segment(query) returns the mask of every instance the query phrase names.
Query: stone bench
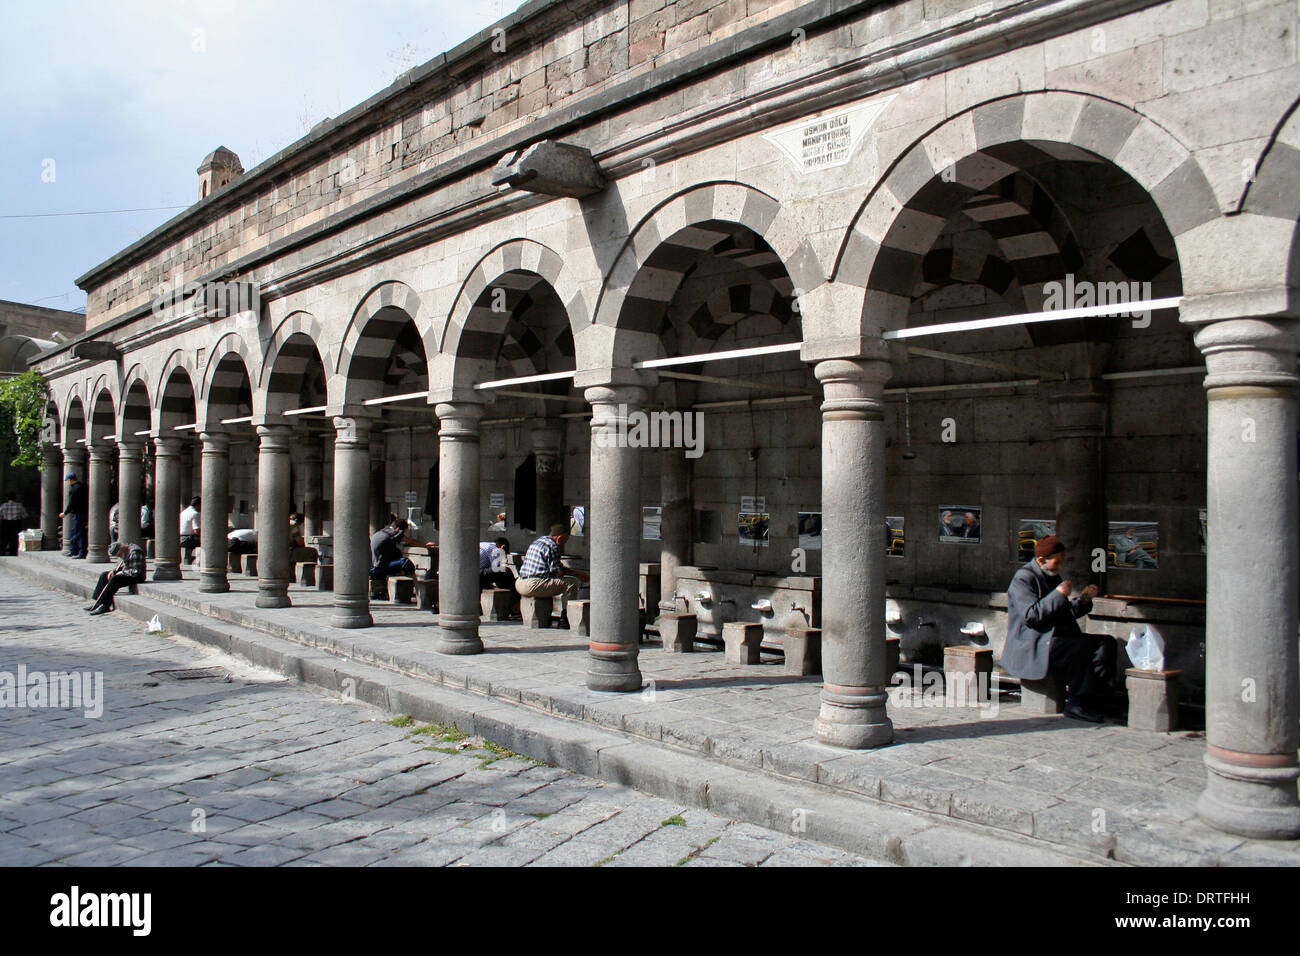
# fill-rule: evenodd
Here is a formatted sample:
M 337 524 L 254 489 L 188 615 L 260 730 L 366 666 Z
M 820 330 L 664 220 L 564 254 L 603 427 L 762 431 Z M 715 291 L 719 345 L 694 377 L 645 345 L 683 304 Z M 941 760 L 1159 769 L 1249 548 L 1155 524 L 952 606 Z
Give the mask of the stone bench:
M 230 573 L 241 573 L 241 559 L 242 555 L 240 553 L 227 551 L 228 561 L 228 566 Z
M 1028 713 L 1047 715 L 1061 714 L 1064 708 L 1064 695 L 1053 677 L 1049 674 L 1046 678 L 1037 680 L 1021 679 L 1021 708 Z
M 436 576 L 417 576 L 414 581 L 413 587 L 418 607 L 422 610 L 431 611 L 436 611 L 438 607 L 438 580 Z
M 723 639 L 725 647 L 725 661 L 730 664 L 747 665 L 757 665 L 760 661 L 760 647 L 763 637 L 763 626 L 757 623 L 735 622 L 726 622 L 723 626 Z
M 305 587 L 316 587 L 316 570 L 317 566 L 315 562 L 298 562 L 294 564 L 294 572 L 293 579 L 299 584 Z
M 513 591 L 499 588 L 493 588 L 481 591 L 480 598 L 481 615 L 485 620 L 496 622 L 509 620 L 513 610 L 515 594 Z
M 1177 729 L 1179 722 L 1178 698 L 1180 670 L 1151 671 L 1128 667 L 1126 671 L 1126 687 L 1128 694 L 1128 728 L 1158 732 L 1169 732 Z
M 664 612 L 659 614 L 657 622 L 663 649 L 671 653 L 688 653 L 694 651 L 694 642 L 698 621 L 695 613 L 673 612 Z
M 901 637 L 886 637 L 886 677 L 887 683 L 891 681 L 893 676 L 899 669 L 901 658 Z
M 989 648 L 958 645 L 944 648 L 945 703 L 951 707 L 976 707 L 989 701 L 993 662 L 993 651 Z
M 246 576 L 255 578 L 258 574 L 258 563 L 256 554 L 240 554 L 239 556 L 242 573 Z
M 784 657 L 784 672 L 791 675 L 804 676 L 821 674 L 820 650 L 821 628 L 790 627 L 786 629 L 783 645 Z
M 536 628 L 551 628 L 554 605 L 554 597 L 520 597 L 520 609 L 523 623 L 525 627 Z
M 590 599 L 569 601 L 567 606 L 571 628 L 576 628 L 578 636 L 590 637 Z
M 316 567 L 316 588 L 320 591 L 333 591 L 333 564 L 328 564 L 318 563 Z
M 393 603 L 404 604 L 414 604 L 414 590 L 415 578 L 410 576 L 391 576 L 387 578 L 389 594 Z

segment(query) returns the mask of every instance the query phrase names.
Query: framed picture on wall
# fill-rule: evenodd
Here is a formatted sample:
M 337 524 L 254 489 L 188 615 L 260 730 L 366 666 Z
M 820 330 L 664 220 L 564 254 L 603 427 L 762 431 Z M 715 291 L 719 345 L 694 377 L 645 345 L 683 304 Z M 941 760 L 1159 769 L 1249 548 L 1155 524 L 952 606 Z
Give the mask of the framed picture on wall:
M 770 514 L 764 512 L 760 513 L 740 512 L 738 516 L 738 536 L 740 544 L 758 547 L 769 547 Z
M 981 536 L 981 507 L 968 505 L 945 505 L 938 508 L 938 530 L 941 543 L 958 544 L 979 544 Z
M 647 506 L 642 508 L 642 540 L 661 540 L 661 528 L 662 508 L 657 506 L 653 507 Z
M 570 535 L 574 537 L 581 537 L 585 535 L 585 530 L 587 517 L 585 505 L 575 505 L 571 508 L 569 521 Z
M 1108 567 L 1119 569 L 1144 570 L 1158 570 L 1159 538 L 1158 522 L 1133 521 L 1121 522 L 1109 521 L 1108 526 Z
M 797 517 L 798 547 L 808 550 L 818 550 L 822 549 L 821 520 L 821 512 L 799 512 Z
M 1056 533 L 1056 519 L 1042 519 L 1023 518 L 1015 520 L 1011 534 L 1011 558 L 1022 565 L 1034 557 L 1037 544 L 1042 539 Z
M 900 515 L 886 516 L 886 557 L 905 558 L 905 536 L 904 517 Z

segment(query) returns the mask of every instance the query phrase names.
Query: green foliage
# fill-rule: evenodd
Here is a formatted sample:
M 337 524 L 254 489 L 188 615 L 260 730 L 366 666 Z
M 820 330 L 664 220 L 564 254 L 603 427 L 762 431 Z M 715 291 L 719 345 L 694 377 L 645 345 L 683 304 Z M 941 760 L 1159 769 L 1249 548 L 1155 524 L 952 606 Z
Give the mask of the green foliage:
M 0 379 L 0 447 L 5 455 L 14 455 L 12 465 L 38 467 L 41 463 L 42 430 L 49 397 L 49 388 L 46 380 L 37 370 L 30 370 L 12 378 Z

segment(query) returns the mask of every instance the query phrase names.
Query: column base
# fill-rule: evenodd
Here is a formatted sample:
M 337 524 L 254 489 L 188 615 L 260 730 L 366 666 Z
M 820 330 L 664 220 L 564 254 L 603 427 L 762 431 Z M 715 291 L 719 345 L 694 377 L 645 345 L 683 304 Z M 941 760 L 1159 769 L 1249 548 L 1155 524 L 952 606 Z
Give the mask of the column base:
M 591 641 L 586 683 L 589 690 L 607 692 L 639 692 L 643 686 L 643 679 L 637 662 L 638 650 L 637 645 L 605 644 Z
M 110 558 L 104 552 L 107 546 L 105 548 L 95 549 L 91 549 L 86 557 L 87 563 L 96 564 L 107 564 L 112 563 Z M 97 550 L 101 553 L 95 553 Z
M 182 580 L 182 575 L 179 565 L 171 564 L 160 564 L 155 566 L 152 578 L 153 582 L 168 581 L 175 581 Z
M 444 614 L 439 614 L 439 628 L 433 642 L 433 650 L 441 654 L 454 655 L 471 655 L 483 652 L 484 646 L 478 632 L 478 617 Z
M 331 626 L 346 629 L 355 629 L 373 626 L 373 619 L 368 610 L 361 610 L 347 611 L 337 608 L 327 623 Z
M 1207 824 L 1222 831 L 1249 838 L 1282 840 L 1300 838 L 1300 803 L 1297 798 L 1297 780 L 1300 776 L 1300 766 L 1262 767 L 1230 763 L 1207 753 L 1203 759 L 1208 769 L 1207 784 L 1197 803 L 1198 816 Z
M 826 744 L 851 749 L 868 749 L 883 746 L 893 742 L 893 727 L 885 708 L 887 696 L 883 689 L 841 686 L 826 684 L 822 689 L 820 711 L 814 725 L 816 740 Z
M 200 578 L 199 591 L 203 593 L 225 593 L 231 590 L 226 574 L 222 572 L 213 572 L 205 570 L 200 570 Z
M 259 592 L 255 602 L 255 607 L 269 609 L 291 607 L 292 603 L 287 593 L 287 583 L 283 584 L 259 585 Z

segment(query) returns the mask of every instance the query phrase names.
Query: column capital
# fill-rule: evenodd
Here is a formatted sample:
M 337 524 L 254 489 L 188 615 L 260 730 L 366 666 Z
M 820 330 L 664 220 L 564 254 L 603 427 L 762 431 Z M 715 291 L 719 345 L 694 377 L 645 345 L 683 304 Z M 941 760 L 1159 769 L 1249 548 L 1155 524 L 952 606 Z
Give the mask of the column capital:
M 822 385 L 825 397 L 821 407 L 824 419 L 883 420 L 884 412 L 883 385 L 892 375 L 893 367 L 889 361 L 881 359 L 829 359 L 817 363 L 814 369 L 815 376 Z
M 87 449 L 83 446 L 63 446 L 60 448 L 62 459 L 66 465 L 84 465 L 87 459 Z
M 272 423 L 256 425 L 256 430 L 259 440 L 259 445 L 262 450 L 273 452 L 288 452 L 293 443 L 293 430 L 291 426 L 284 424 Z
M 1198 329 L 1193 340 L 1205 357 L 1207 369 L 1204 385 L 1207 390 L 1238 388 L 1290 390 L 1300 383 L 1296 373 L 1296 352 L 1300 344 L 1300 320 L 1285 318 L 1239 318 L 1211 322 Z
M 334 439 L 336 447 L 340 445 L 353 445 L 366 444 L 370 441 L 371 421 L 369 416 L 353 415 L 337 415 L 332 420 L 335 431 Z
M 616 405 L 641 406 L 648 401 L 649 389 L 646 385 L 632 384 L 611 384 L 588 386 L 584 391 L 584 398 L 590 405 Z
M 179 457 L 187 441 L 181 437 L 153 437 L 155 456 L 162 457 Z
M 117 452 L 117 448 L 115 444 L 100 441 L 102 442 L 92 442 L 87 445 L 88 454 L 90 461 L 98 463 L 109 463 L 116 459 Z
M 1105 416 L 1108 406 L 1108 393 L 1105 383 L 1099 379 L 1073 379 L 1065 381 L 1039 383 L 1039 397 L 1047 403 L 1052 420 L 1055 438 L 1079 437 L 1103 437 L 1105 432 Z
M 145 442 L 139 438 L 132 437 L 128 439 L 123 439 L 119 438 L 116 443 L 118 448 L 120 458 L 125 459 L 142 459 L 144 452 L 144 448 Z
M 224 454 L 228 453 L 231 437 L 227 432 L 212 431 L 200 433 L 200 438 L 204 454 Z
M 477 437 L 479 433 L 479 424 L 486 410 L 486 406 L 481 402 L 461 401 L 438 403 L 435 407 L 435 413 L 439 423 L 439 435 L 442 440 L 453 440 L 460 438 Z

